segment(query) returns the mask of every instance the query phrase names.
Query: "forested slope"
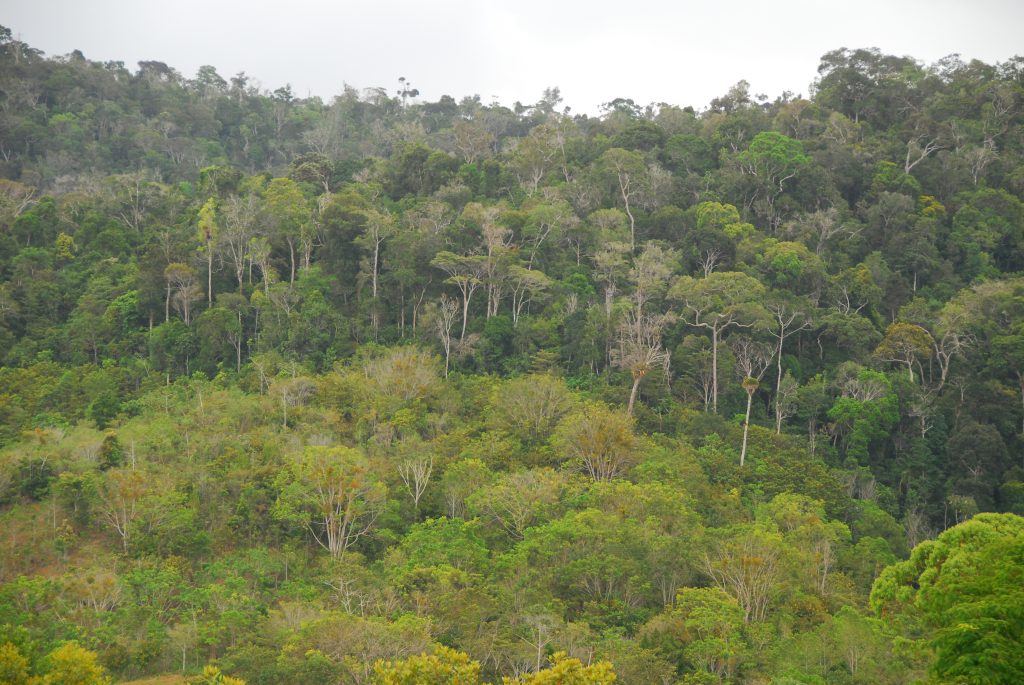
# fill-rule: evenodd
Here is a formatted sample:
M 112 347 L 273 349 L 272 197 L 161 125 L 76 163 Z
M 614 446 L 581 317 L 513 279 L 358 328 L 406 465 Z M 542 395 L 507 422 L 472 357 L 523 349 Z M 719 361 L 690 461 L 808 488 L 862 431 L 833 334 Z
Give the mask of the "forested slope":
M 0 682 L 103 681 L 182 671 L 201 682 L 296 683 L 553 682 L 639 683 L 1019 683 L 1024 477 L 1024 60 L 991 65 L 948 58 L 932 66 L 867 49 L 825 54 L 810 98 L 752 96 L 742 81 L 704 109 L 612 99 L 601 117 L 571 116 L 552 88 L 534 105 L 483 104 L 479 97 L 424 102 L 404 79 L 398 92 L 348 89 L 330 102 L 253 89 L 244 73 L 226 80 L 207 66 L 191 79 L 160 62 L 98 64 L 78 53 L 48 58 L 0 30 Z

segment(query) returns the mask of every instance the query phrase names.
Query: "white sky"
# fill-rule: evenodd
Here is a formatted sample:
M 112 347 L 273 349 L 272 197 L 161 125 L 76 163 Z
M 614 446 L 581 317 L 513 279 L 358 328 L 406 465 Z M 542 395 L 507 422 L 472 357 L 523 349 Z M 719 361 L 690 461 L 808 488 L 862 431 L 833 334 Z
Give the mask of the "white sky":
M 270 91 L 289 82 L 297 96 L 318 95 L 328 100 L 347 83 L 358 88 L 382 86 L 393 94 L 404 75 L 426 100 L 480 94 L 485 103 L 536 103 L 545 87 L 557 85 L 574 112 L 596 113 L 600 104 L 619 97 L 702 108 L 742 78 L 750 82 L 752 93 L 766 93 L 772 100 L 785 90 L 806 95 L 821 55 L 835 48 L 879 47 L 885 53 L 910 56 L 928 63 L 952 53 L 993 63 L 1024 52 L 1024 0 L 721 0 L 717 2 L 650 0 L 419 0 L 256 0 L 227 2 L 218 0 L 3 0 L 0 21 L 19 38 L 49 55 L 63 55 L 79 48 L 90 60 L 122 60 L 133 71 L 138 60 L 160 60 L 191 79 L 201 65 L 212 64 L 225 79 L 242 70 Z

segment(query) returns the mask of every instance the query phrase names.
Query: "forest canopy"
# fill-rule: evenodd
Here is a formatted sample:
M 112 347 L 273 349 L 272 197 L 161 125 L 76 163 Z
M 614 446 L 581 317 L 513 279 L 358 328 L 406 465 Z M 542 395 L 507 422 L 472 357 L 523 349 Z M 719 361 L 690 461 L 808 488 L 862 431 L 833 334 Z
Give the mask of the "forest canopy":
M 870 49 L 836 49 L 822 57 L 810 96 L 755 97 L 742 81 L 704 108 L 612 98 L 601 116 L 569 115 L 553 87 L 534 104 L 483 104 L 479 96 L 422 101 L 404 80 L 399 91 L 346 89 L 329 101 L 258 89 L 244 72 L 228 78 L 206 65 L 192 78 L 159 61 L 94 63 L 78 52 L 49 58 L 0 28 L 0 683 L 96 683 L 174 674 L 196 683 L 764 683 L 1020 683 L 1024 456 L 1024 58 L 989 65 L 952 56 L 931 64 Z

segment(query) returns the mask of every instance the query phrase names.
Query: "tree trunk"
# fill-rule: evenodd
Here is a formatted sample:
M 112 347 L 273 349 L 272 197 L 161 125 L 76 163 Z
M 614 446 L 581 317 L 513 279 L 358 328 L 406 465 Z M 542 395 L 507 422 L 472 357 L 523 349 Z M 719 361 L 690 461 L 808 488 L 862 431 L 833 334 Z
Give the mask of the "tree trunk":
M 711 327 L 712 333 L 712 341 L 713 345 L 712 354 L 712 401 L 713 411 L 717 416 L 718 396 L 718 376 L 717 372 L 718 364 L 718 338 L 719 330 L 717 326 Z
M 469 302 L 469 296 L 465 290 L 463 292 L 463 301 L 462 324 L 460 338 L 460 342 L 464 341 L 467 326 Z
M 781 433 L 781 427 L 782 419 L 780 401 L 780 393 L 782 374 L 782 350 L 784 337 L 780 335 L 779 345 L 776 353 L 777 361 L 777 376 L 775 390 L 775 408 L 776 430 L 777 435 Z
M 642 375 L 634 375 L 634 379 L 628 403 L 627 412 L 628 415 L 632 416 L 636 398 L 638 393 L 638 388 L 642 379 Z
M 290 256 L 290 283 L 294 285 L 296 269 L 296 260 L 294 242 L 293 238 L 289 236 L 287 240 Z
M 740 458 L 740 466 L 744 466 L 748 440 L 749 422 L 752 404 L 753 391 L 749 390 L 747 391 L 748 397 L 746 408 L 742 444 Z

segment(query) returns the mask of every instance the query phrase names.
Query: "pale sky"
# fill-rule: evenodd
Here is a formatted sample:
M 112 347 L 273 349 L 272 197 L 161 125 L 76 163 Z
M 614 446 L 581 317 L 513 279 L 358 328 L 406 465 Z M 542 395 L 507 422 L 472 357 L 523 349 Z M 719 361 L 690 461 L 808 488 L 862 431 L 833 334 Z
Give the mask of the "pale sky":
M 134 71 L 139 60 L 160 60 L 192 79 L 200 65 L 211 64 L 225 79 L 242 70 L 269 91 L 289 83 L 297 96 L 319 95 L 327 101 L 347 83 L 358 88 L 382 87 L 394 94 L 400 75 L 421 91 L 421 101 L 478 94 L 487 102 L 534 104 L 547 86 L 558 86 L 574 113 L 597 113 L 600 104 L 621 96 L 642 104 L 664 102 L 701 109 L 742 78 L 771 99 L 787 90 L 806 95 L 822 54 L 837 48 L 877 47 L 887 54 L 909 55 L 928 64 L 952 52 L 991 63 L 1024 53 L 1024 3 L 1020 0 L 801 0 L 697 2 L 693 0 L 512 0 L 505 2 L 462 0 L 334 0 L 252 0 L 245 2 L 182 0 L 4 0 L 0 20 L 15 36 L 50 55 L 62 55 L 78 49 L 93 61 L 121 60 Z

